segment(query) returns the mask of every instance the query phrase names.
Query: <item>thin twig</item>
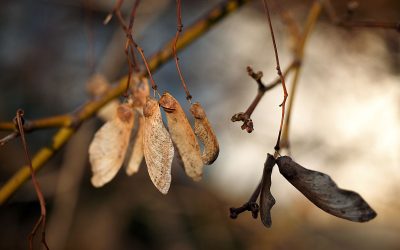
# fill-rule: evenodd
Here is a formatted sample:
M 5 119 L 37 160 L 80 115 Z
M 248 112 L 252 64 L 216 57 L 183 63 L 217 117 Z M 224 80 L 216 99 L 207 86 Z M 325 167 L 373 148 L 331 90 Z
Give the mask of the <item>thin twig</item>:
M 239 216 L 238 215 L 246 211 L 250 211 L 252 214 L 252 216 L 255 220 L 258 216 L 259 210 L 259 205 L 257 204 L 257 200 L 260 194 L 262 181 L 261 179 L 260 181 L 256 188 L 247 202 L 242 205 L 241 207 L 235 208 L 234 207 L 230 208 L 230 218 L 235 219 Z
M 276 62 L 276 68 L 278 76 L 280 77 L 284 95 L 283 100 L 283 101 L 280 105 L 282 109 L 282 112 L 280 126 L 276 144 L 274 148 L 276 150 L 274 151 L 279 151 L 280 147 L 280 140 L 284 121 L 285 113 L 285 106 L 288 95 L 285 82 L 285 79 L 281 71 L 279 60 L 278 52 L 277 48 L 273 29 L 269 11 L 268 5 L 266 0 L 263 0 L 264 5 L 264 9 L 266 14 L 270 30 L 273 43 Z
M 33 250 L 33 240 L 36 233 L 39 227 L 42 226 L 42 238 L 41 242 L 46 248 L 48 250 L 49 248 L 46 242 L 45 236 L 46 218 L 46 211 L 45 200 L 39 184 L 36 178 L 35 172 L 32 166 L 32 163 L 27 144 L 24 132 L 23 125 L 23 119 L 24 111 L 20 109 L 17 109 L 15 120 L 17 128 L 19 132 L 25 155 L 26 161 L 30 169 L 31 179 L 40 204 L 41 214 L 39 218 L 29 236 L 29 246 L 30 250 Z
M 176 8 L 177 14 L 176 12 L 177 18 L 177 29 L 173 46 L 173 51 L 176 67 L 182 84 L 186 94 L 186 98 L 189 102 L 190 104 L 192 97 L 188 89 L 179 65 L 179 59 L 177 55 L 177 49 L 176 49 L 180 33 L 182 32 L 183 27 L 181 13 L 181 0 L 176 0 Z
M 0 146 L 3 146 L 10 141 L 19 136 L 19 132 L 15 131 L 11 133 L 1 139 L 0 140 Z
M 267 85 L 264 84 L 261 79 L 264 74 L 260 71 L 256 73 L 253 70 L 249 65 L 247 69 L 249 75 L 257 82 L 258 88 L 257 94 L 250 105 L 245 112 L 240 112 L 233 115 L 231 119 L 232 122 L 241 121 L 243 122 L 243 125 L 241 126 L 242 130 L 246 130 L 249 134 L 254 130 L 253 126 L 253 122 L 251 116 L 257 106 L 266 92 L 272 89 L 281 84 L 281 79 L 279 76 L 272 82 Z M 294 60 L 285 70 L 283 73 L 284 77 L 285 77 L 295 68 L 299 66 L 298 61 Z

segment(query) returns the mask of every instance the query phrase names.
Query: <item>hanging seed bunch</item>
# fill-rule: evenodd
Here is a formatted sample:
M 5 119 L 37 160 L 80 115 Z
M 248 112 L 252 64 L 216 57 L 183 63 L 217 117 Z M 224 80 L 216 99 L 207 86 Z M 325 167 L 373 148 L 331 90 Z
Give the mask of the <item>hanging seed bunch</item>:
M 171 183 L 171 168 L 175 147 L 179 155 L 186 174 L 195 181 L 201 180 L 203 173 L 203 166 L 212 164 L 217 158 L 219 151 L 219 144 L 203 109 L 199 103 L 192 104 L 190 109 L 195 121 L 193 130 L 180 104 L 170 93 L 166 92 L 161 96 L 159 95 L 157 86 L 151 74 L 143 51 L 133 39 L 132 29 L 136 11 L 138 7 L 139 1 L 135 2 L 130 15 L 129 25 L 122 18 L 120 8 L 123 2 L 119 0 L 111 14 L 107 17 L 106 22 L 110 21 L 113 14 L 117 16 L 120 23 L 126 34 L 127 39 L 125 52 L 127 56 L 129 69 L 127 88 L 126 94 L 127 102 L 114 107 L 107 107 L 106 114 L 98 113 L 106 122 L 95 135 L 89 149 L 89 157 L 92 167 L 92 184 L 96 187 L 101 187 L 114 177 L 123 164 L 129 144 L 133 144 L 132 153 L 126 169 L 127 174 L 131 175 L 137 172 L 144 156 L 151 180 L 158 190 L 165 195 L 168 191 Z M 177 0 L 177 31 L 172 48 L 178 72 L 189 103 L 192 99 L 180 69 L 176 49 L 179 35 L 183 27 L 181 19 L 181 2 Z M 158 94 L 160 97 L 159 101 L 149 96 L 149 88 L 147 78 L 132 77 L 133 69 L 139 67 L 135 57 L 134 48 L 140 54 L 149 76 L 154 95 Z M 105 93 L 108 89 L 101 76 L 91 80 L 98 85 L 87 87 L 94 96 Z M 130 142 L 131 132 L 135 125 L 134 118 L 138 117 L 136 137 Z M 169 129 L 163 124 L 160 105 L 166 114 Z M 204 151 L 201 152 L 198 140 L 203 144 Z
M 149 87 L 147 79 L 134 77 L 131 83 L 131 94 L 125 103 L 108 106 L 97 115 L 107 121 L 96 133 L 89 147 L 89 158 L 93 175 L 91 181 L 94 187 L 101 187 L 113 179 L 125 161 L 130 143 L 133 146 L 126 165 L 126 174 L 131 175 L 137 172 L 144 157 L 150 178 L 157 189 L 164 194 L 168 192 L 171 182 L 171 167 L 175 149 L 176 148 L 181 160 L 186 174 L 195 181 L 201 180 L 203 172 L 203 166 L 212 164 L 217 158 L 219 151 L 218 142 L 205 113 L 200 104 L 196 103 L 191 106 L 191 112 L 194 118 L 194 131 L 180 104 L 168 91 L 162 95 L 159 101 L 149 96 Z M 97 82 L 99 88 L 105 90 L 90 93 L 104 94 L 109 88 L 104 87 L 104 81 L 98 81 L 102 78 L 97 76 L 97 81 L 91 81 L 88 89 L 96 89 L 93 82 Z M 168 131 L 162 120 L 160 105 L 165 112 L 168 125 Z M 203 153 L 201 151 L 199 142 L 203 144 Z M 136 134 L 131 136 L 133 130 L 136 130 Z
M 261 182 L 249 200 L 242 206 L 238 208 L 230 208 L 230 217 L 234 219 L 241 213 L 245 211 L 251 211 L 255 219 L 260 212 L 261 222 L 268 228 L 272 226 L 271 210 L 275 203 L 275 199 L 270 191 L 271 185 L 271 176 L 273 168 L 275 164 L 279 167 L 279 172 L 298 190 L 315 205 L 324 211 L 332 215 L 354 222 L 366 222 L 376 217 L 377 214 L 359 194 L 353 191 L 345 190 L 338 187 L 336 183 L 332 180 L 330 176 L 321 172 L 310 170 L 300 165 L 287 156 L 278 157 L 276 160 L 272 155 L 268 154 L 265 164 Z

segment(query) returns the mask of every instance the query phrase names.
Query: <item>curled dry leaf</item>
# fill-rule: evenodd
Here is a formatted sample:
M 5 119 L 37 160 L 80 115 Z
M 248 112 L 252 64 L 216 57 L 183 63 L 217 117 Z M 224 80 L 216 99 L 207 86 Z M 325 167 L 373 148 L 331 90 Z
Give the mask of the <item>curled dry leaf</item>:
M 201 156 L 199 144 L 182 108 L 176 99 L 166 92 L 162 96 L 159 101 L 160 104 L 163 108 L 166 113 L 168 124 L 169 131 L 172 139 L 181 157 L 184 167 L 186 174 L 194 180 L 197 181 L 201 180 L 202 175 L 203 163 Z
M 106 93 L 111 87 L 111 86 L 107 80 L 103 75 L 99 74 L 94 74 L 89 80 L 87 84 L 87 90 L 91 96 L 95 97 L 96 98 L 100 97 Z M 119 104 L 118 100 L 112 100 L 102 108 L 98 111 L 97 116 L 104 121 L 109 121 L 113 119 L 115 117 L 117 109 Z
M 171 138 L 162 121 L 160 109 L 157 101 L 149 97 L 143 109 L 144 118 L 143 145 L 144 155 L 148 169 L 149 174 L 152 181 L 159 191 L 164 194 L 168 193 L 171 181 L 171 166 L 174 153 L 174 149 Z
M 143 115 L 139 114 L 138 119 L 138 127 L 135 138 L 133 142 L 133 147 L 132 152 L 126 171 L 127 175 L 131 175 L 137 172 L 138 172 L 139 168 L 144 156 L 143 147 L 143 139 L 144 123 L 145 123 Z
M 195 119 L 194 128 L 194 132 L 200 140 L 204 146 L 203 152 L 201 156 L 204 164 L 209 165 L 213 163 L 217 159 L 219 152 L 219 145 L 215 134 L 208 120 L 204 110 L 200 104 L 200 103 L 196 102 L 191 106 L 190 110 Z
M 91 179 L 93 186 L 100 187 L 110 181 L 116 174 L 122 165 L 127 149 L 131 132 L 134 122 L 134 115 L 132 107 L 127 104 L 122 104 L 118 106 L 116 116 L 112 120 L 105 123 L 96 133 L 89 147 L 89 158 L 93 175 Z
M 284 156 L 278 158 L 276 161 L 280 172 L 285 178 L 314 204 L 326 212 L 338 217 L 352 221 L 359 222 L 365 222 L 373 219 L 376 215 L 376 213 L 359 194 L 351 191 L 340 189 L 332 179 L 327 175 L 323 173 L 307 169 L 296 163 L 290 157 Z
M 273 168 L 275 164 L 275 158 L 270 154 L 268 154 L 267 159 L 264 165 L 263 175 L 261 184 L 260 207 L 260 215 L 262 222 L 266 227 L 270 228 L 272 224 L 272 220 L 270 211 L 274 205 L 275 204 L 275 200 L 270 191 L 271 183 L 271 176 Z

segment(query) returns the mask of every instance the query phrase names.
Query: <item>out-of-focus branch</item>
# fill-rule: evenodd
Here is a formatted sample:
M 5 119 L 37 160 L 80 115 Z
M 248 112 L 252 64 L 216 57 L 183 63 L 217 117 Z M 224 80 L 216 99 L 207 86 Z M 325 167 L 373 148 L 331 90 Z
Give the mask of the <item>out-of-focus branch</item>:
M 123 93 L 126 88 L 127 80 L 127 76 L 120 80 L 119 84 L 99 99 L 89 101 L 76 112 L 69 114 L 60 116 L 56 119 L 52 118 L 41 119 L 46 122 L 37 124 L 37 120 L 30 121 L 37 126 L 31 126 L 31 130 L 50 127 L 54 127 L 56 124 L 63 127 L 58 130 L 53 137 L 50 146 L 44 147 L 36 153 L 32 160 L 32 166 L 34 171 L 38 171 L 71 137 L 75 133 L 77 126 L 95 114 L 101 108 L 109 102 Z M 183 32 L 176 46 L 178 50 L 182 49 L 202 35 L 225 17 L 234 12 L 250 0 L 227 0 L 215 7 Z M 0 190 L 0 204 L 3 204 L 30 176 L 29 168 L 25 165 L 9 179 Z M 149 58 L 149 67 L 152 72 L 157 69 L 173 57 L 172 48 L 175 39 L 171 39 L 158 53 Z M 1 123 L 0 128 L 5 128 L 8 130 L 15 130 L 6 124 Z M 50 124 L 49 120 L 53 121 Z M 142 74 L 145 75 L 144 71 Z
M 293 41 L 293 42 L 295 46 L 300 39 L 301 37 L 301 31 L 300 27 L 298 23 L 293 17 L 291 11 L 286 8 L 278 1 L 272 1 L 273 4 L 276 8 L 284 25 L 286 26 Z
M 351 17 L 354 12 L 354 10 L 358 7 L 358 3 L 354 1 L 349 2 L 347 10 L 347 16 L 344 18 L 339 18 L 336 11 L 332 5 L 330 0 L 322 0 L 323 6 L 332 22 L 336 25 L 343 27 L 350 28 L 358 28 L 362 27 L 369 28 L 374 28 L 391 29 L 400 32 L 400 21 L 396 22 L 381 21 L 371 20 L 351 20 Z
M 301 39 L 295 51 L 295 58 L 300 62 L 302 61 L 304 53 L 305 46 L 308 39 L 312 31 L 321 12 L 322 7 L 320 2 L 317 0 L 313 4 L 308 14 L 307 20 L 305 26 Z M 296 91 L 301 70 L 301 66 L 295 68 L 294 77 L 291 86 L 288 102 L 288 107 L 281 140 L 281 148 L 289 148 L 289 130 L 293 104 Z

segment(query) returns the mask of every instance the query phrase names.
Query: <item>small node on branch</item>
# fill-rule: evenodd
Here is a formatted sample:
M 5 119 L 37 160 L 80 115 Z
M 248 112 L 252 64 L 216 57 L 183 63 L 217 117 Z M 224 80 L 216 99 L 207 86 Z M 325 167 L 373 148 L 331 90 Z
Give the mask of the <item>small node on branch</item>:
M 230 218 L 235 219 L 239 216 L 238 215 L 246 211 L 250 211 L 252 213 L 252 217 L 255 219 L 257 219 L 259 211 L 259 206 L 256 202 L 252 201 L 248 201 L 250 202 L 247 202 L 240 207 L 236 208 L 230 208 Z
M 249 76 L 253 78 L 257 83 L 258 85 L 259 91 L 265 91 L 266 87 L 265 86 L 262 82 L 261 78 L 263 77 L 263 73 L 262 71 L 254 72 L 251 66 L 247 66 L 247 71 Z
M 251 119 L 249 114 L 246 113 L 248 112 L 242 113 L 244 112 L 240 112 L 238 113 L 233 115 L 231 119 L 232 122 L 241 121 L 243 121 L 243 125 L 241 127 L 242 130 L 246 130 L 249 134 L 250 133 L 254 130 L 253 123 Z

